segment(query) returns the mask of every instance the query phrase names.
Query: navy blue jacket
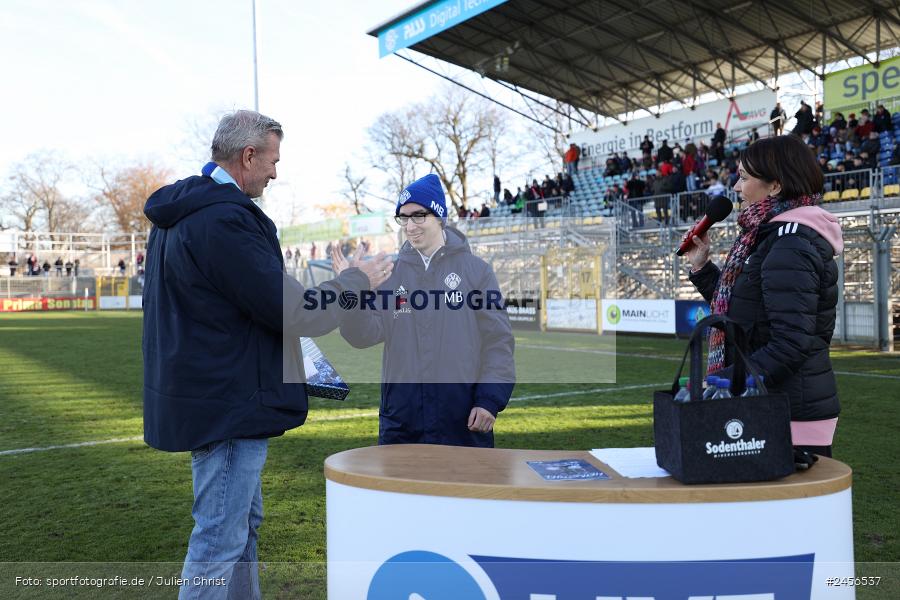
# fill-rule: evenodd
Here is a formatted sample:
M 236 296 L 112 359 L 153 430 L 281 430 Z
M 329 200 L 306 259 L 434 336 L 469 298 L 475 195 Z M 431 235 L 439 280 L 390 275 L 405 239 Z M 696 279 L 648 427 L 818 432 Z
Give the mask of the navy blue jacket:
M 407 243 L 401 248 L 392 275 L 379 289 L 392 292 L 388 308 L 383 310 L 379 298 L 372 304 L 377 310 L 352 309 L 341 323 L 341 335 L 356 348 L 363 348 L 384 342 L 379 420 L 379 444 L 425 443 L 485 447 L 493 447 L 493 433 L 475 433 L 468 430 L 468 417 L 473 407 L 482 407 L 496 416 L 508 403 L 515 382 L 514 339 L 495 275 L 487 263 L 473 255 L 463 234 L 455 229 L 447 228 L 447 242 L 433 257 L 427 272 L 419 253 Z M 463 298 L 463 307 L 454 311 L 446 305 L 446 293 Z M 427 294 L 427 307 L 417 310 L 425 298 L 419 291 Z M 480 297 L 481 308 L 468 308 L 477 305 Z
M 195 176 L 162 188 L 149 197 L 144 212 L 154 225 L 149 238 L 143 296 L 144 436 L 149 446 L 168 451 L 188 451 L 222 439 L 276 436 L 305 422 L 308 406 L 297 337 L 324 335 L 338 326 L 339 311 L 304 311 L 302 285 L 285 274 L 274 224 L 245 194 L 232 184 L 218 184 L 208 177 Z M 366 287 L 368 279 L 359 269 L 348 269 L 337 279 L 321 286 L 335 292 Z

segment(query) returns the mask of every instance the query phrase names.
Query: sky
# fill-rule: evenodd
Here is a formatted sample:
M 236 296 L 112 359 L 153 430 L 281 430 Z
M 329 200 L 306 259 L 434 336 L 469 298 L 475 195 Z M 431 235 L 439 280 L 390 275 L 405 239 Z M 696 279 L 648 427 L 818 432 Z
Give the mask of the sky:
M 74 162 L 97 162 L 114 166 L 149 158 L 172 167 L 177 178 L 198 172 L 203 160 L 197 129 L 206 129 L 228 110 L 253 107 L 252 0 L 4 0 L 0 6 L 0 51 L 3 57 L 4 92 L 0 96 L 0 117 L 5 141 L 0 146 L 0 175 L 31 152 L 52 148 Z M 344 164 L 350 162 L 361 176 L 367 174 L 363 151 L 367 128 L 383 113 L 429 97 L 443 84 L 441 79 L 397 57 L 378 58 L 377 40 L 365 32 L 418 3 L 414 0 L 335 0 L 328 2 L 257 0 L 257 19 L 260 111 L 281 122 L 285 130 L 278 181 L 271 182 L 265 205 L 276 224 L 313 218 L 313 214 L 288 208 L 294 201 L 300 208 L 339 198 Z

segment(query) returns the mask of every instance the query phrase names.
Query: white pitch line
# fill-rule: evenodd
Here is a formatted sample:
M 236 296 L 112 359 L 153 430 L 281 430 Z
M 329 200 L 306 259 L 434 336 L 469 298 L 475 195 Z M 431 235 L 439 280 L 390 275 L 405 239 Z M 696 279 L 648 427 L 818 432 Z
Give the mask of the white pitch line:
M 133 437 L 91 441 L 60 445 L 14 449 L 0 451 L 0 456 L 26 454 L 54 450 L 87 447 L 106 444 L 130 442 L 144 440 L 142 435 Z M 663 386 L 663 384 L 647 384 L 623 386 L 610 388 L 599 388 L 547 394 L 538 394 L 511 398 L 511 401 L 533 400 L 540 399 L 612 392 Z M 325 416 L 308 419 L 307 423 L 329 422 L 378 416 L 378 412 L 369 412 L 347 415 Z

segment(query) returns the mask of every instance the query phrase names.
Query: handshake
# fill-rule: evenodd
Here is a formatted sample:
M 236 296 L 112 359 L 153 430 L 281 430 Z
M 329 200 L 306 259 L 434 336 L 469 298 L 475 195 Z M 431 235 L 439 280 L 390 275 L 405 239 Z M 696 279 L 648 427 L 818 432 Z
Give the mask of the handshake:
M 333 244 L 331 252 L 332 266 L 336 277 L 348 268 L 358 268 L 368 277 L 370 289 L 375 289 L 387 280 L 391 275 L 394 265 L 390 258 L 382 251 L 371 258 L 367 257 L 365 249 L 361 244 L 349 259 L 341 251 L 339 244 Z

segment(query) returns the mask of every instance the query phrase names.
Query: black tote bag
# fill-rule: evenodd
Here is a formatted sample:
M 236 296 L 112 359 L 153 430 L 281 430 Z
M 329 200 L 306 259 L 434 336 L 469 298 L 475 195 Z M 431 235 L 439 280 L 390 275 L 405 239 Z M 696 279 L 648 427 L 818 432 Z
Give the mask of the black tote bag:
M 679 481 L 690 484 L 749 482 L 773 480 L 792 474 L 795 469 L 790 427 L 790 401 L 785 393 L 768 393 L 753 364 L 747 360 L 743 331 L 729 317 L 714 315 L 700 321 L 694 329 L 671 389 L 654 393 L 654 432 L 657 463 Z M 735 357 L 731 387 L 732 398 L 701 400 L 704 368 L 702 347 L 706 329 L 710 325 L 725 330 L 725 343 Z M 684 403 L 674 402 L 687 354 L 691 353 L 690 374 L 690 400 Z M 741 397 L 747 372 L 754 377 L 761 395 Z

